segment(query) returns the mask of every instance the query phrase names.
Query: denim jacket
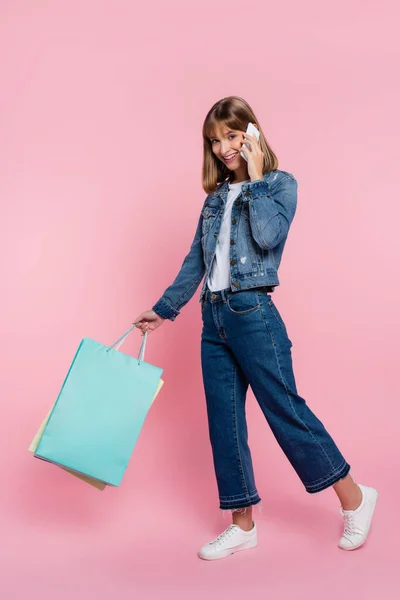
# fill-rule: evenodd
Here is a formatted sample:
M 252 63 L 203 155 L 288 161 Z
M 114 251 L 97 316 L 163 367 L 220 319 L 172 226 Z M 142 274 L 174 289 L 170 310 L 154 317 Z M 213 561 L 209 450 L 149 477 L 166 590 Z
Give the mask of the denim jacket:
M 230 262 L 230 287 L 232 292 L 263 286 L 279 286 L 278 270 L 290 226 L 296 211 L 297 199 L 297 181 L 291 173 L 276 169 L 264 175 L 262 180 L 244 183 L 241 192 L 232 204 Z M 160 317 L 173 321 L 187 302 L 191 299 L 205 275 L 200 295 L 199 302 L 203 300 L 215 253 L 223 213 L 228 194 L 228 177 L 215 191 L 207 196 L 201 211 L 193 241 L 189 250 L 175 279 L 152 308 Z

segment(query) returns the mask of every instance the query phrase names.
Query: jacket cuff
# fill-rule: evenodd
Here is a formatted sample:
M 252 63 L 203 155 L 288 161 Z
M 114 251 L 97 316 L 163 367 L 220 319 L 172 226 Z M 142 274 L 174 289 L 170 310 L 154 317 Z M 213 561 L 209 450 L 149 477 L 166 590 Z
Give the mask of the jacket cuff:
M 161 297 L 151 309 L 164 319 L 168 319 L 174 321 L 180 312 L 173 308 Z
M 269 186 L 265 179 L 257 180 L 243 184 L 242 189 L 242 193 L 244 201 L 250 200 L 253 192 L 258 193 L 260 192 L 266 194 L 270 192 Z

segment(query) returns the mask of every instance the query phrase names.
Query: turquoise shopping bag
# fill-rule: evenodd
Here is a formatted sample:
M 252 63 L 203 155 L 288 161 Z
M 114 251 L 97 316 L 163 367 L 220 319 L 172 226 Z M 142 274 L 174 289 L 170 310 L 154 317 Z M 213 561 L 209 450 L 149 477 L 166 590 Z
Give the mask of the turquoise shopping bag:
M 113 486 L 119 486 L 121 482 L 147 414 L 159 385 L 163 369 L 143 361 L 147 336 L 147 332 L 143 337 L 138 358 L 122 353 L 118 349 L 136 325 L 134 325 L 110 347 L 106 346 L 90 338 L 84 338 L 78 348 L 34 454 L 36 458 L 42 459 L 70 469 Z

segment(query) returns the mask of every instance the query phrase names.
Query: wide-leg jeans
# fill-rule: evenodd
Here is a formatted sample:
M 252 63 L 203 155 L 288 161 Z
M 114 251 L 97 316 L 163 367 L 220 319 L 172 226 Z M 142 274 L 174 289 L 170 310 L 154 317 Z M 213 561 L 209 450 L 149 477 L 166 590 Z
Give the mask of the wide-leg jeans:
M 234 292 L 229 288 L 215 292 L 207 290 L 201 305 L 203 325 L 201 340 L 201 361 L 211 446 L 220 502 L 220 509 L 237 510 L 259 503 L 261 499 L 257 491 L 249 445 L 245 409 L 246 392 L 250 386 L 278 443 L 298 475 L 307 492 L 316 493 L 330 486 L 348 474 L 350 467 L 321 421 L 315 415 L 297 392 L 292 363 L 291 349 L 292 345 L 283 320 L 267 288 L 256 288 Z

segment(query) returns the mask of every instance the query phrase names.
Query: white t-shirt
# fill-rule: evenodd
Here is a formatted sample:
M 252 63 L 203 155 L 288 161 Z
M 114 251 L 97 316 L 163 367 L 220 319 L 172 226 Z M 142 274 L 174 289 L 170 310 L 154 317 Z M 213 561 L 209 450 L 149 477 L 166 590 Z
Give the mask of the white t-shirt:
M 210 274 L 207 281 L 208 286 L 211 291 L 218 291 L 230 287 L 230 255 L 231 223 L 232 204 L 240 193 L 242 184 L 251 180 L 234 183 L 236 184 L 228 183 L 228 194 L 222 220 L 216 247 L 216 251 Z

